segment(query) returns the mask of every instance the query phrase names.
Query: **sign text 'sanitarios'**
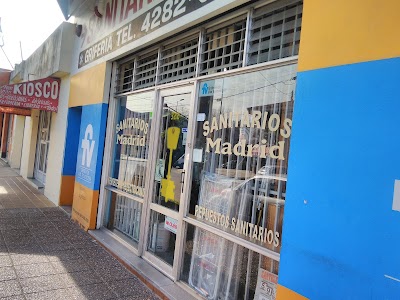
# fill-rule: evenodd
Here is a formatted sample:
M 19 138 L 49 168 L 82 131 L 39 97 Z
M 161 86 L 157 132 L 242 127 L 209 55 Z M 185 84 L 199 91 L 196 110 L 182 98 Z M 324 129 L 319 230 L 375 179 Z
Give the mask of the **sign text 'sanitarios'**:
M 57 112 L 60 89 L 60 80 L 52 78 L 43 79 L 4 86 L 0 87 L 0 106 L 12 107 L 30 109 L 36 109 L 48 111 Z

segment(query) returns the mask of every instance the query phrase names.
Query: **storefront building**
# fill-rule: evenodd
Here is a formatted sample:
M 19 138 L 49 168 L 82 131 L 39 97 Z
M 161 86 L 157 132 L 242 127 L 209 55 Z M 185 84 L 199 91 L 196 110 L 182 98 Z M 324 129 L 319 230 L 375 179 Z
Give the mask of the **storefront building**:
M 113 240 L 112 252 L 121 245 L 137 258 L 156 269 L 172 283 L 163 290 L 179 288 L 189 295 L 202 299 L 394 299 L 400 294 L 400 266 L 397 258 L 400 208 L 398 142 L 389 135 L 391 129 L 399 127 L 397 85 L 399 47 L 394 25 L 400 4 L 391 0 L 382 5 L 373 1 L 266 0 L 254 1 L 217 0 L 141 1 L 82 1 L 58 1 L 66 16 L 73 16 L 75 24 L 64 23 L 25 64 L 14 71 L 11 77 L 13 83 L 55 78 L 61 83 L 57 113 L 34 109 L 24 123 L 20 173 L 25 177 L 32 177 L 45 182 L 44 194 L 56 204 L 72 206 L 71 217 L 95 237 L 106 236 Z M 46 57 L 54 45 L 55 60 L 49 61 L 46 68 L 34 68 L 38 57 Z
M 0 111 L 4 113 L 2 125 L 2 157 L 26 179 L 33 185 L 43 191 L 44 196 L 54 203 L 59 204 L 62 161 L 64 151 L 65 135 L 67 123 L 66 119 L 69 93 L 69 82 L 70 64 L 75 33 L 75 26 L 64 21 L 28 59 L 17 65 L 9 75 L 9 82 L 0 88 Z
M 74 13 L 77 28 L 82 25 L 70 83 L 68 118 L 64 156 L 61 197 L 72 200 L 72 218 L 86 229 L 97 229 L 124 243 L 133 253 L 142 258 L 194 297 L 241 299 L 275 298 L 278 277 L 291 131 L 303 6 L 302 1 L 258 1 L 250 4 L 245 1 L 150 1 L 136 2 L 111 1 L 98 4 L 97 10 L 105 16 L 98 18 L 89 4 Z

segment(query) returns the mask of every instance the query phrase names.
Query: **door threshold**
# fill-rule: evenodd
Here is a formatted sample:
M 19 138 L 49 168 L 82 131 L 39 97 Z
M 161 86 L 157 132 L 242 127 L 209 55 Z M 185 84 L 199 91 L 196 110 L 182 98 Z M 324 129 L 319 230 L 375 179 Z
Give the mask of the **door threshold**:
M 106 229 L 103 228 L 98 230 L 88 230 L 89 234 L 102 246 L 121 263 L 153 291 L 162 299 L 182 300 L 183 299 L 187 300 L 204 299 L 202 296 L 197 298 L 170 279 L 145 260 L 135 255 L 131 249 L 113 237 L 113 234 Z
M 45 187 L 44 184 L 37 180 L 38 179 L 32 178 L 27 178 L 27 182 L 37 189 L 40 190 L 44 188 Z
M 64 205 L 59 207 L 63 210 L 64 210 L 64 212 L 71 217 L 72 211 L 72 205 Z

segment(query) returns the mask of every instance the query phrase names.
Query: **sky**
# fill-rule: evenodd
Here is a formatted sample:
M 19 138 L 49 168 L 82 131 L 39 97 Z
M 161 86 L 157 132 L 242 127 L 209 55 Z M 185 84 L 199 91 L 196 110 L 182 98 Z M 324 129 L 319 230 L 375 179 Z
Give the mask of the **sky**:
M 3 49 L 14 67 L 15 64 L 21 62 L 20 40 L 22 45 L 22 49 L 23 59 L 27 59 L 54 31 L 64 20 L 64 18 L 56 0 L 0 0 L 0 9 L 1 27 L 3 34 L 4 44 Z M 0 48 L 0 68 L 11 69 L 11 65 Z M 0 36 L 0 46 L 2 41 Z

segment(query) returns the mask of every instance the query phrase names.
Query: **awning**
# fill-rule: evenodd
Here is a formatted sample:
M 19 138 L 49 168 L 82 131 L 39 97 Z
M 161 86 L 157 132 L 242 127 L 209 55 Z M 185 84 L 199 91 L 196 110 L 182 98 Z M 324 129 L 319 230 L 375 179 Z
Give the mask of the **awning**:
M 38 80 L 9 85 L 0 86 L 0 106 L 28 109 L 36 109 L 48 111 L 57 112 L 58 108 L 59 95 L 60 91 L 60 80 L 53 78 L 47 78 Z

